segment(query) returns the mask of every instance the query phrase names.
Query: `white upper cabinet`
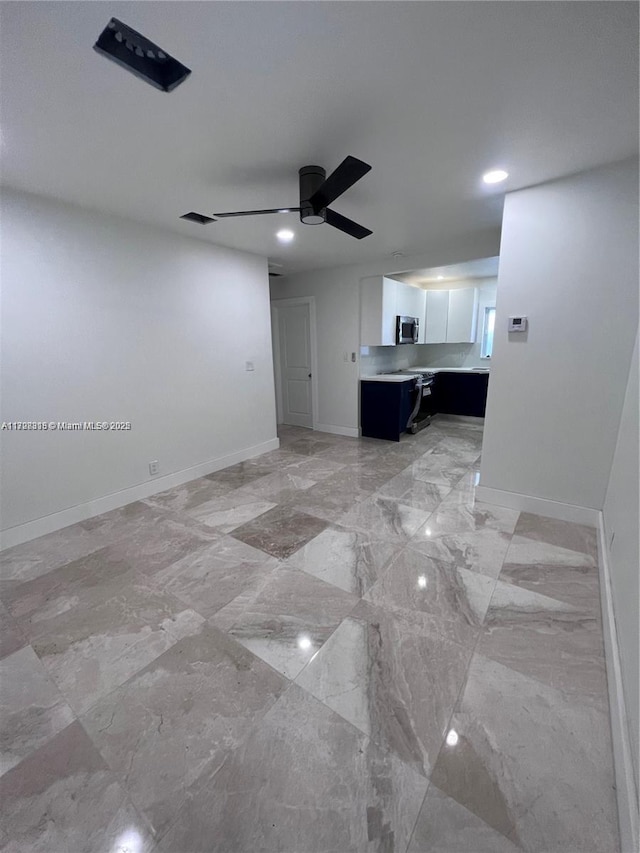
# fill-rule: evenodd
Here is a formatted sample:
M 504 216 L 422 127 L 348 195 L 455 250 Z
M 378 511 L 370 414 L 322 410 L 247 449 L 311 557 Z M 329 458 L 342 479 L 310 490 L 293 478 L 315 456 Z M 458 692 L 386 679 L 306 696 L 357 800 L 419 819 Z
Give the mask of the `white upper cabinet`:
M 474 342 L 476 337 L 478 294 L 476 287 L 450 290 L 424 290 L 381 276 L 376 276 L 361 280 L 361 346 L 390 346 L 396 343 L 396 316 L 418 317 L 419 321 L 419 332 L 418 343 Z
M 421 288 L 415 287 L 398 282 L 396 292 L 396 315 L 415 317 L 419 318 L 419 330 L 418 343 L 425 343 L 425 323 L 426 291 Z
M 449 290 L 428 290 L 426 293 L 426 317 L 424 343 L 440 343 L 447 341 L 447 331 L 449 307 Z
M 448 319 L 446 337 L 446 342 L 459 342 L 472 343 L 476 341 L 477 303 L 478 297 L 476 288 L 449 290 Z
M 462 342 L 473 343 L 476 337 L 477 311 L 478 297 L 476 288 L 465 288 L 448 290 L 430 290 L 426 292 L 426 314 L 424 343 Z
M 395 345 L 395 338 L 397 307 L 397 290 L 398 282 L 382 276 L 377 276 L 361 280 L 361 334 L 360 341 L 362 346 L 384 346 Z
M 424 343 L 426 293 L 423 289 L 410 286 L 382 276 L 376 276 L 361 280 L 361 337 L 360 341 L 362 346 L 387 346 L 396 344 L 396 316 L 410 316 L 419 318 L 419 334 L 418 343 Z

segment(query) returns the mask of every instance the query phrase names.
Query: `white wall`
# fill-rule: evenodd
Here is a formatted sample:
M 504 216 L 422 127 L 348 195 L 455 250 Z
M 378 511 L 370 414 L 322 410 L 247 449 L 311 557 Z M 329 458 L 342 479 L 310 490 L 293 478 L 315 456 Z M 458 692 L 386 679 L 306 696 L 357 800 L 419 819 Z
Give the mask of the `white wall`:
M 314 295 L 316 299 L 317 312 L 319 404 L 315 419 L 320 429 L 357 435 L 359 426 L 359 362 L 344 361 L 344 355 L 355 352 L 358 360 L 360 351 L 360 278 L 436 266 L 443 266 L 484 257 L 493 257 L 498 253 L 499 232 L 494 229 L 453 239 L 449 244 L 430 247 L 426 245 L 422 253 L 401 258 L 403 270 L 398 270 L 398 259 L 391 257 L 372 263 L 331 268 L 289 276 L 271 282 L 272 299 Z M 348 239 L 340 234 L 335 239 Z
M 626 709 L 628 716 L 634 766 L 636 790 L 640 788 L 638 777 L 638 768 L 640 719 L 639 696 L 640 692 L 639 627 L 638 604 L 640 600 L 639 579 L 640 570 L 639 531 L 640 508 L 639 503 L 639 399 L 638 336 L 636 342 L 631 364 L 616 447 L 604 505 L 604 521 L 606 542 L 608 547 L 610 577 L 621 660 Z
M 359 296 L 357 275 L 354 283 L 353 266 L 334 269 L 310 272 L 271 282 L 271 295 L 273 299 L 289 298 L 303 296 L 315 296 L 316 308 L 318 402 L 318 411 L 312 414 L 320 429 L 354 431 L 357 427 L 357 392 L 358 364 L 344 360 L 344 353 L 356 352 L 356 358 L 359 351 Z
M 599 509 L 603 507 L 618 431 L 638 319 L 638 165 L 635 159 L 507 195 L 505 204 L 498 281 L 496 324 L 481 468 L 481 487 Z M 521 314 L 529 316 L 528 334 L 507 334 L 508 316 Z
M 147 463 L 157 459 L 163 476 L 273 442 L 276 436 L 267 260 L 38 197 L 6 190 L 2 202 L 2 421 L 131 421 L 131 432 L 2 432 L 2 526 L 7 529 L 151 481 Z M 254 361 L 255 372 L 245 372 L 246 360 Z

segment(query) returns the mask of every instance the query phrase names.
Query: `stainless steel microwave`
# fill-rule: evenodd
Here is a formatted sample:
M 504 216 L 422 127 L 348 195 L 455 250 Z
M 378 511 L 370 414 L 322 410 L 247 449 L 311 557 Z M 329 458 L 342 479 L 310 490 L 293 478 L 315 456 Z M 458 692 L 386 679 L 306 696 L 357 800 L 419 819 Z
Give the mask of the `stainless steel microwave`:
M 419 327 L 419 318 L 415 317 L 403 316 L 396 316 L 396 344 L 414 344 L 418 343 Z

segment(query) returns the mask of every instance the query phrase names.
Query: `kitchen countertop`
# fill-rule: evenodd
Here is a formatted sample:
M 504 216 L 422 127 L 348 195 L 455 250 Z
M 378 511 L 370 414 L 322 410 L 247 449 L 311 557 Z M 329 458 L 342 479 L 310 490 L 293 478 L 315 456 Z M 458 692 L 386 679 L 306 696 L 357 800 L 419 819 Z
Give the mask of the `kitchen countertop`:
M 479 373 L 481 374 L 490 372 L 490 368 L 479 367 L 473 368 L 459 368 L 447 367 L 415 366 L 407 369 L 414 371 L 422 371 L 434 373 L 443 372 L 466 373 Z
M 412 372 L 400 373 L 386 373 L 360 377 L 360 381 L 393 382 L 405 382 L 411 380 L 416 372 L 429 372 L 434 374 L 446 372 L 453 373 L 476 374 L 488 374 L 491 368 L 465 368 L 418 366 L 405 369 Z
M 409 374 L 402 375 L 392 374 L 378 374 L 380 375 L 364 376 L 360 377 L 360 381 L 390 382 L 400 383 L 405 382 L 412 381 L 415 377 Z

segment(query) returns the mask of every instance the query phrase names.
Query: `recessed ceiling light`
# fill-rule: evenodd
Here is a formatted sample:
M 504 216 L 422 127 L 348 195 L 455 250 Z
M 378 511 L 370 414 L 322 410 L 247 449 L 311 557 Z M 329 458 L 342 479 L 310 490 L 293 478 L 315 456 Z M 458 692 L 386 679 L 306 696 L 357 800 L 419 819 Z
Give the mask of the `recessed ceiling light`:
M 437 276 L 437 280 L 443 280 L 445 276 L 439 275 Z
M 454 746 L 458 743 L 459 739 L 459 735 L 455 730 L 451 729 L 448 733 L 446 737 L 446 743 L 450 746 Z
M 301 634 L 298 638 L 298 644 L 299 648 L 303 650 L 309 650 L 312 646 L 312 642 L 310 637 L 305 634 Z
M 507 172 L 503 170 L 498 169 L 496 170 L 492 170 L 488 172 L 483 175 L 483 181 L 488 184 L 492 184 L 501 182 L 505 180 L 508 176 Z
M 277 239 L 281 242 L 286 243 L 291 242 L 294 238 L 294 232 L 288 229 L 283 229 L 278 231 L 276 235 Z

